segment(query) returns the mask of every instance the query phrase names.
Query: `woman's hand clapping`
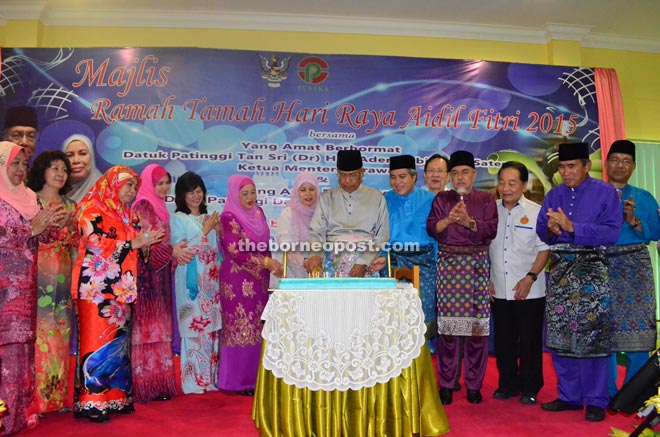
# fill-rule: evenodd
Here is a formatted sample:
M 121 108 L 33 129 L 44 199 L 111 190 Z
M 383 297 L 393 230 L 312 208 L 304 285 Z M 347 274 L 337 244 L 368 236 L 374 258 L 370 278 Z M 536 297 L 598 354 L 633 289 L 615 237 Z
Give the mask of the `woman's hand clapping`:
M 133 249 L 139 249 L 143 247 L 152 245 L 157 243 L 161 241 L 165 233 L 164 229 L 146 229 L 138 234 L 136 237 L 131 240 L 131 244 Z

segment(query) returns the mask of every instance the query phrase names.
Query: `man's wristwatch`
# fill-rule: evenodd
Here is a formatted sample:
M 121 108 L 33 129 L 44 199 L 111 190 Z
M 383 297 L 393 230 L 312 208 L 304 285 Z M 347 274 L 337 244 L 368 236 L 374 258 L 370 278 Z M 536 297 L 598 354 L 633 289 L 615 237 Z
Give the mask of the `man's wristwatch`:
M 476 230 L 477 224 L 475 219 L 470 219 L 466 228 L 470 230 Z
M 641 226 L 641 221 L 639 217 L 634 217 L 634 223 L 632 227 L 635 228 Z
M 535 283 L 536 279 L 537 281 L 538 275 L 530 271 L 525 275 L 531 277 L 531 278 Z

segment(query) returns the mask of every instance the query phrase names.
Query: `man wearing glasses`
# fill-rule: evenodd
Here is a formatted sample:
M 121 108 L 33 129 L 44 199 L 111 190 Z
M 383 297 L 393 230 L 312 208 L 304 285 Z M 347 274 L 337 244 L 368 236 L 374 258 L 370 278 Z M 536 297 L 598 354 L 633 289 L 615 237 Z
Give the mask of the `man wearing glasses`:
M 34 154 L 37 142 L 38 126 L 38 120 L 35 108 L 28 106 L 18 106 L 16 107 L 11 107 L 6 111 L 2 134 L 4 139 L 23 147 L 28 161 Z
M 364 171 L 360 150 L 341 150 L 337 156 L 337 174 L 340 186 L 326 190 L 322 193 L 309 227 L 310 256 L 305 262 L 306 269 L 312 274 L 322 270 L 332 277 L 364 277 L 370 264 L 379 254 L 384 245 L 389 241 L 389 220 L 385 198 L 379 190 L 362 185 Z
M 448 169 L 448 159 L 440 154 L 432 154 L 426 161 L 424 168 L 424 180 L 426 184 L 426 189 L 434 194 L 436 194 L 441 191 L 445 191 L 449 176 Z
M 616 383 L 617 371 L 616 352 L 626 352 L 627 360 L 627 368 L 624 383 L 628 382 L 646 362 L 649 357 L 649 352 L 655 349 L 656 341 L 656 327 L 655 314 L 656 308 L 655 291 L 651 261 L 647 244 L 660 238 L 660 221 L 657 213 L 658 205 L 656 200 L 648 191 L 628 184 L 629 179 L 635 169 L 635 144 L 627 140 L 617 140 L 611 146 L 607 154 L 606 170 L 610 184 L 616 189 L 620 196 L 623 221 L 621 232 L 615 245 L 608 248 L 607 255 L 610 267 L 610 291 L 612 300 L 611 313 L 612 326 L 611 337 L 611 350 L 615 353 L 611 356 L 610 365 L 609 394 L 613 397 L 618 390 Z

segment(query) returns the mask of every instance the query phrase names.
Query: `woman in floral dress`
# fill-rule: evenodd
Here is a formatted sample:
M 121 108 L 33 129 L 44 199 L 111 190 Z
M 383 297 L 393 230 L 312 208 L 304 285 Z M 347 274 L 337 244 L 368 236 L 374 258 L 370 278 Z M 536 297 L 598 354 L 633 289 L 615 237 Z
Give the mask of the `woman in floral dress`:
M 130 168 L 123 166 L 113 166 L 92 187 L 78 206 L 77 215 L 80 239 L 77 258 L 72 273 L 72 292 L 77 304 L 79 323 L 79 349 L 77 371 L 77 383 L 74 401 L 74 417 L 86 417 L 95 422 L 108 422 L 110 413 L 133 414 L 132 383 L 130 351 L 131 325 L 131 305 L 137 298 L 136 280 L 138 256 L 137 249 L 159 242 L 165 234 L 163 230 L 140 230 L 140 218 L 131 210 L 129 203 L 135 198 L 139 183 L 138 175 Z
M 38 250 L 37 303 L 37 325 L 35 351 L 35 369 L 36 385 L 35 396 L 30 412 L 35 414 L 61 410 L 67 407 L 68 397 L 70 336 L 72 327 L 71 274 L 72 266 L 71 249 L 77 242 L 77 230 L 69 218 L 66 225 L 58 230 L 57 239 L 49 243 L 41 243 Z M 28 175 L 28 187 L 37 193 L 38 199 L 42 206 L 62 206 L 72 219 L 76 204 L 65 195 L 70 189 L 69 177 L 71 173 L 70 163 L 62 151 L 46 151 L 37 156 Z
M 254 181 L 246 175 L 234 175 L 229 178 L 227 199 L 221 217 L 220 249 L 223 259 L 220 271 L 220 280 L 222 311 L 224 324 L 219 379 L 219 388 L 245 395 L 254 395 L 262 342 L 261 333 L 262 326 L 261 315 L 268 299 L 268 284 L 270 273 L 280 278 L 283 273 L 283 267 L 281 263 L 271 258 L 268 246 L 270 232 L 264 212 L 256 203 L 256 189 Z
M 175 188 L 176 212 L 171 220 L 171 241 L 173 245 L 185 244 L 194 255 L 188 263 L 179 262 L 175 274 L 176 309 L 181 340 L 181 381 L 183 394 L 198 394 L 217 389 L 218 357 L 222 324 L 218 286 L 218 255 L 215 228 L 218 222 L 218 212 L 208 213 L 206 203 L 206 187 L 201 177 L 193 172 L 186 172 L 178 178 Z
M 47 243 L 55 239 L 58 227 L 62 226 L 66 214 L 62 208 L 50 207 L 41 210 L 35 193 L 24 185 L 27 166 L 27 160 L 22 147 L 10 142 L 0 142 L 0 260 L 0 355 L 0 399 L 6 403 L 6 413 L 2 418 L 2 428 L 0 432 L 4 435 L 18 433 L 28 427 L 27 412 L 32 400 L 35 385 L 34 358 L 36 304 L 37 254 L 38 243 Z

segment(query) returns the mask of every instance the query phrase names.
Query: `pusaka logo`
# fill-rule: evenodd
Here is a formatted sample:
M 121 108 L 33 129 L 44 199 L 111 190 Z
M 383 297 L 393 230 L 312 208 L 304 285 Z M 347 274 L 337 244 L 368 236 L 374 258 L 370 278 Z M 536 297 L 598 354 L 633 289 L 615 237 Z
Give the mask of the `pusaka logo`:
M 329 75 L 329 65 L 324 59 L 314 56 L 309 56 L 300 61 L 297 66 L 297 73 L 300 79 L 304 82 L 311 85 L 318 85 L 326 81 Z

